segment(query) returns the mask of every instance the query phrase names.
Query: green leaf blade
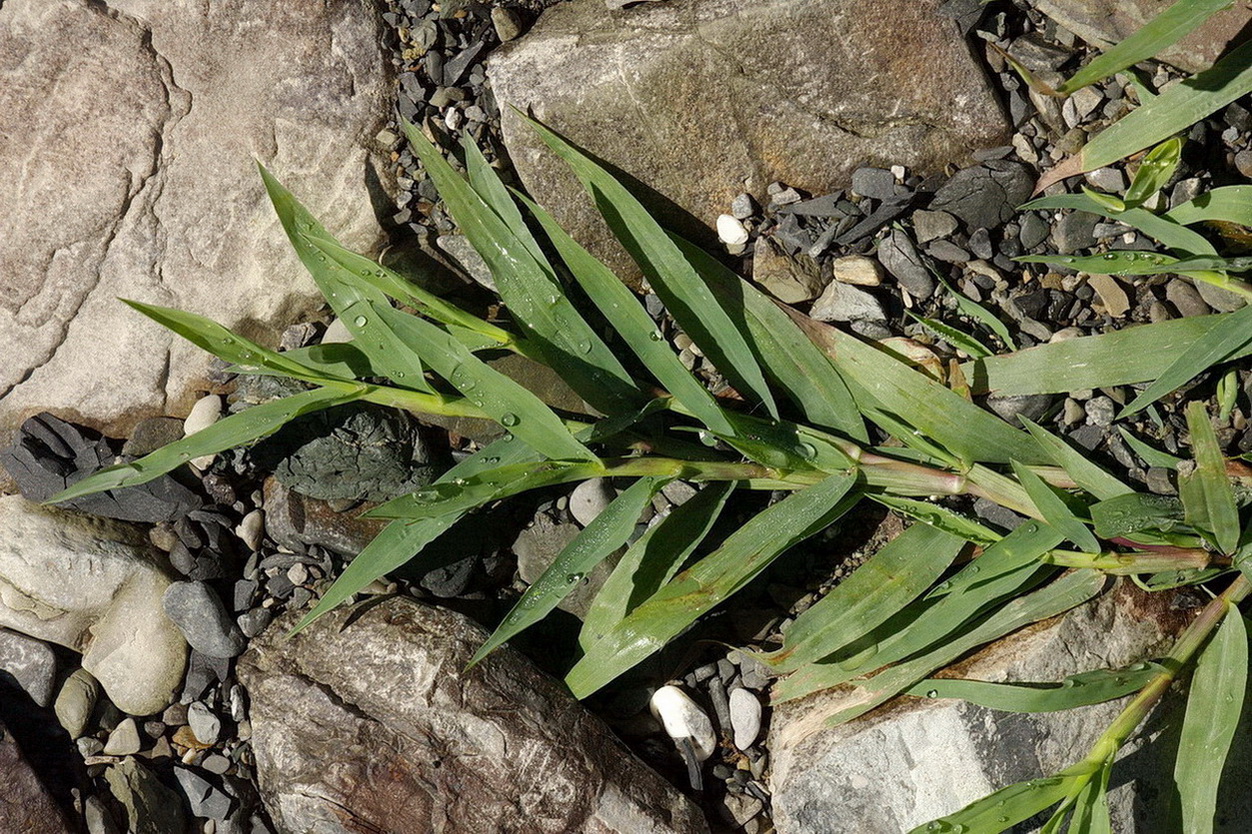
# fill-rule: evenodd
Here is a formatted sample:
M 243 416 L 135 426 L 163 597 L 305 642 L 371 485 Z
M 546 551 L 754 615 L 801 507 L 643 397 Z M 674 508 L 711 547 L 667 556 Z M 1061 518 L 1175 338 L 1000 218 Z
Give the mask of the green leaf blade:
M 1240 533 L 1239 514 L 1233 490 L 1225 470 L 1225 460 L 1203 402 L 1191 402 L 1185 411 L 1195 460 L 1194 472 L 1180 477 L 1179 490 L 1186 512 L 1187 524 L 1212 532 L 1216 543 L 1223 553 L 1232 554 L 1238 545 Z

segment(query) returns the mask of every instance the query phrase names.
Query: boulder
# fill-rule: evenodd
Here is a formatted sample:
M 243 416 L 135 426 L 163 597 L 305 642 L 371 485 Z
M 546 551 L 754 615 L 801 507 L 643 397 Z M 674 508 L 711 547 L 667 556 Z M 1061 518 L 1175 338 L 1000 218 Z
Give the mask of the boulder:
M 16 743 L 15 739 L 7 732 L 4 725 L 0 722 L 0 772 L 3 776 L 4 789 L 0 793 L 0 831 L 28 834 L 69 834 L 77 829 L 70 826 Z
M 464 667 L 487 633 L 460 614 L 396 597 L 370 607 L 333 611 L 290 639 L 283 637 L 296 620 L 287 615 L 256 640 L 240 660 L 239 676 L 250 695 L 253 745 L 261 794 L 279 831 L 350 832 L 368 830 L 467 832 L 507 831 L 645 834 L 708 831 L 702 815 L 689 801 L 632 755 L 560 685 L 506 646 L 467 672 Z
M 181 682 L 188 648 L 180 632 L 164 613 L 161 597 L 171 581 L 140 529 L 131 525 L 34 505 L 19 496 L 0 496 L 0 626 L 83 652 L 82 667 L 95 676 L 117 708 L 134 715 L 148 715 L 164 708 Z
M 997 712 L 962 701 L 904 697 L 847 724 L 831 728 L 823 720 L 846 703 L 849 689 L 839 688 L 775 706 L 768 740 L 773 762 L 771 785 L 778 834 L 804 834 L 829 831 L 832 819 L 845 831 L 905 831 L 954 811 L 1008 784 L 1051 774 L 1081 760 L 1129 698 L 1065 711 L 1037 714 Z M 949 671 L 954 676 L 996 681 L 1059 681 L 1069 675 L 1093 669 L 1121 667 L 1163 655 L 1189 616 L 1162 594 L 1148 595 L 1123 582 L 1111 592 L 1060 617 L 1030 627 L 988 647 Z M 1181 705 L 1178 699 L 1166 702 L 1120 752 L 1109 793 L 1114 831 L 1135 833 L 1165 830 L 1158 824 L 1171 795 L 1172 763 L 1165 750 L 1174 746 Z M 1252 803 L 1245 790 L 1239 798 L 1223 793 L 1219 807 L 1230 820 L 1247 820 Z M 1246 769 L 1252 750 L 1247 743 L 1237 745 L 1227 765 Z M 1144 744 L 1164 733 L 1166 738 L 1145 755 Z
M 1173 4 L 1173 0 L 1037 0 L 1036 7 L 1063 27 L 1094 46 L 1105 48 L 1121 41 Z M 1231 8 L 1215 13 L 1202 25 L 1178 42 L 1160 53 L 1160 58 L 1190 72 L 1196 72 L 1209 66 L 1230 48 L 1246 40 L 1245 28 L 1252 22 L 1252 10 L 1246 3 L 1234 3 Z
M 902 165 L 925 173 L 965 159 L 971 150 L 1008 141 L 1006 120 L 955 21 L 938 13 L 939 0 L 841 0 L 838 4 L 816 0 L 674 0 L 606 11 L 603 0 L 574 0 L 546 10 L 530 33 L 491 55 L 488 72 L 501 107 L 505 142 L 524 184 L 571 233 L 621 270 L 627 262 L 565 166 L 511 108 L 528 111 L 584 148 L 659 192 L 657 203 L 664 222 L 681 225 L 684 211 L 707 227 L 744 191 L 765 202 L 767 186 L 776 181 L 816 194 L 847 186 L 854 170 L 867 164 Z
M 0 170 L 10 172 L 9 199 L 0 208 L 0 398 L 0 442 L 29 414 L 48 409 L 121 437 L 142 416 L 187 413 L 211 357 L 119 303 L 118 296 L 187 309 L 241 329 L 261 342 L 276 345 L 283 326 L 319 305 L 314 284 L 296 259 L 266 198 L 254 161 L 266 163 L 347 245 L 369 250 L 381 237 L 370 202 L 387 204 L 371 148 L 393 102 L 389 56 L 377 14 L 369 3 L 271 0 L 170 4 L 161 0 L 58 0 L 8 0 L 0 10 L 0 111 L 7 115 L 0 141 Z

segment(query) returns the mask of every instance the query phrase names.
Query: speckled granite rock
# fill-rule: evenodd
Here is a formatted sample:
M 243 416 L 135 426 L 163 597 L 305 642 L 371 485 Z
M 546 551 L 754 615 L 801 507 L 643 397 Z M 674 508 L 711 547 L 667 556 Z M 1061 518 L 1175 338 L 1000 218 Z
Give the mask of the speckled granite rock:
M 249 693 L 259 783 L 267 808 L 281 831 L 325 833 L 382 830 L 479 834 L 486 831 L 593 832 L 600 834 L 672 834 L 708 831 L 700 812 L 668 784 L 629 753 L 603 724 L 569 696 L 563 687 L 506 647 L 466 673 L 461 671 L 487 633 L 460 614 L 396 598 L 357 612 L 334 611 L 288 641 L 283 636 L 295 620 L 283 619 L 266 631 L 240 660 L 239 675 Z

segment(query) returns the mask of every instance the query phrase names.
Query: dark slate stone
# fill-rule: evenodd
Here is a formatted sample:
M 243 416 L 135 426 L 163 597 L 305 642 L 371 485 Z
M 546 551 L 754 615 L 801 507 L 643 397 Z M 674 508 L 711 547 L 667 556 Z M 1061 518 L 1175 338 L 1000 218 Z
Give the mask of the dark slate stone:
M 884 268 L 897 279 L 898 283 L 915 298 L 923 300 L 933 294 L 935 283 L 929 272 L 922 264 L 921 259 L 910 237 L 898 228 L 885 237 L 879 244 L 877 252 L 878 259 Z
M 851 182 L 851 188 L 854 193 L 866 197 L 879 200 L 887 200 L 896 195 L 896 184 L 894 175 L 889 170 L 871 167 L 863 167 L 855 170 L 852 175 Z
M 1016 296 L 1012 299 L 1012 303 L 1022 315 L 1031 318 L 1038 319 L 1043 317 L 1048 306 L 1049 300 L 1047 291 L 1041 289 Z
M 0 463 L 15 480 L 22 495 L 32 501 L 41 502 L 99 469 L 117 462 L 128 462 L 131 458 L 120 458 L 114 448 L 115 443 L 93 431 L 66 422 L 45 411 L 28 419 L 22 425 L 13 446 L 0 452 Z M 142 485 L 113 490 L 64 502 L 62 506 L 105 517 L 129 521 L 152 523 L 174 520 L 203 505 L 203 497 L 168 474 Z
M 968 246 L 975 256 L 982 259 L 990 259 L 997 253 L 992 244 L 990 234 L 988 230 L 984 228 L 978 228 L 971 233 L 969 237 Z
M 432 481 L 444 467 L 441 458 L 433 452 L 418 422 L 404 412 L 367 404 L 352 404 L 303 416 L 292 421 L 253 449 L 254 460 L 261 469 L 271 469 L 282 484 L 307 496 L 323 499 L 357 499 L 381 501 L 418 489 Z
M 478 559 L 472 555 L 447 565 L 436 568 L 425 574 L 420 581 L 420 586 L 438 598 L 452 598 L 462 595 L 470 586 Z
M 1029 168 L 1020 163 L 1004 160 L 992 160 L 977 166 L 959 171 L 937 191 L 931 205 L 932 210 L 945 210 L 963 220 L 969 228 L 997 228 L 1014 216 L 1017 207 L 1029 197 L 1033 188 L 1034 178 Z

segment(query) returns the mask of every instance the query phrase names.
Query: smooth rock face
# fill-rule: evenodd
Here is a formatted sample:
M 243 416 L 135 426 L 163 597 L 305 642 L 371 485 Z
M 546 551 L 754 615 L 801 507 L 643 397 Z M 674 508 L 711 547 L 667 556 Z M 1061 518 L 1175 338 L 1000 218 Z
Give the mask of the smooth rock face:
M 273 344 L 281 327 L 317 306 L 314 285 L 292 252 L 267 200 L 253 160 L 261 160 L 351 247 L 372 248 L 379 240 L 369 192 L 381 193 L 368 150 L 394 101 L 377 13 L 365 3 L 268 0 L 205 3 L 123 0 L 103 4 L 76 0 L 8 0 L 0 11 L 0 107 L 8 125 L 0 139 L 0 170 L 10 172 L 9 193 L 21 196 L 0 206 L 0 403 L 0 434 L 45 407 L 121 434 L 140 417 L 163 413 L 186 413 L 210 356 L 123 306 L 118 296 L 196 311 Z M 92 113 L 91 129 L 83 130 L 83 113 Z
M 141 532 L 128 525 L 39 507 L 18 496 L 0 497 L 0 625 L 83 653 L 82 666 L 96 677 L 114 703 L 127 714 L 146 715 L 166 707 L 182 678 L 188 648 L 182 636 L 162 611 L 162 595 L 171 579 L 157 563 Z
M 846 831 L 905 831 L 955 810 L 1009 783 L 1052 774 L 1082 758 L 1124 705 L 1126 699 L 1067 711 L 1031 715 L 997 712 L 960 701 L 907 698 L 840 727 L 824 727 L 823 718 L 838 710 L 849 693 L 840 688 L 774 707 L 768 743 L 773 763 L 771 782 L 776 825 L 780 834 L 827 832 L 833 819 Z M 1051 621 L 1034 626 L 983 651 L 954 670 L 958 676 L 985 680 L 1058 681 L 1075 672 L 1123 666 L 1163 654 L 1188 617 L 1170 608 L 1169 599 L 1143 594 L 1126 583 L 1103 597 Z M 1161 804 L 1168 799 L 1172 767 L 1169 756 L 1133 755 L 1144 743 L 1140 735 L 1123 748 L 1110 790 L 1113 831 L 1142 833 L 1160 831 Z M 1148 733 L 1155 736 L 1182 717 L 1165 709 L 1149 720 Z M 1218 804 L 1235 819 L 1246 819 L 1252 805 L 1246 791 L 1229 806 Z M 1246 746 L 1231 757 L 1241 763 L 1250 753 Z
M 1173 4 L 1173 0 L 1036 0 L 1037 8 L 1062 26 L 1093 45 L 1104 48 L 1121 41 Z M 1206 68 L 1225 52 L 1232 41 L 1236 45 L 1247 39 L 1239 36 L 1252 19 L 1252 10 L 1244 3 L 1235 3 L 1230 9 L 1216 13 L 1202 25 L 1178 42 L 1160 53 L 1160 58 L 1192 72 Z
M 27 834 L 67 834 L 78 829 L 70 827 L 5 727 L 0 722 L 0 782 L 4 786 L 0 793 L 0 831 Z
M 287 641 L 280 636 L 296 621 L 288 616 L 264 634 L 240 660 L 239 677 L 250 693 L 254 748 L 262 796 L 279 831 L 352 832 L 370 830 L 465 832 L 505 831 L 646 834 L 708 831 L 699 811 L 618 743 L 609 730 L 580 706 L 560 686 L 506 646 L 466 673 L 461 671 L 487 633 L 459 614 L 396 598 L 357 612 L 349 625 L 349 611 L 335 610 Z
M 923 173 L 966 158 L 970 150 L 1006 142 L 1006 120 L 953 20 L 937 13 L 938 0 L 868 0 L 756 2 L 749 0 L 674 0 L 607 12 L 601 0 L 579 0 L 549 8 L 526 36 L 491 56 L 489 74 L 503 114 L 503 135 L 522 180 L 568 231 L 621 268 L 626 254 L 608 244 L 609 235 L 571 173 L 508 105 L 533 114 L 584 148 L 653 188 L 708 227 L 744 191 L 762 200 L 774 180 L 819 195 L 847 185 L 854 169 L 869 164 L 901 164 Z

